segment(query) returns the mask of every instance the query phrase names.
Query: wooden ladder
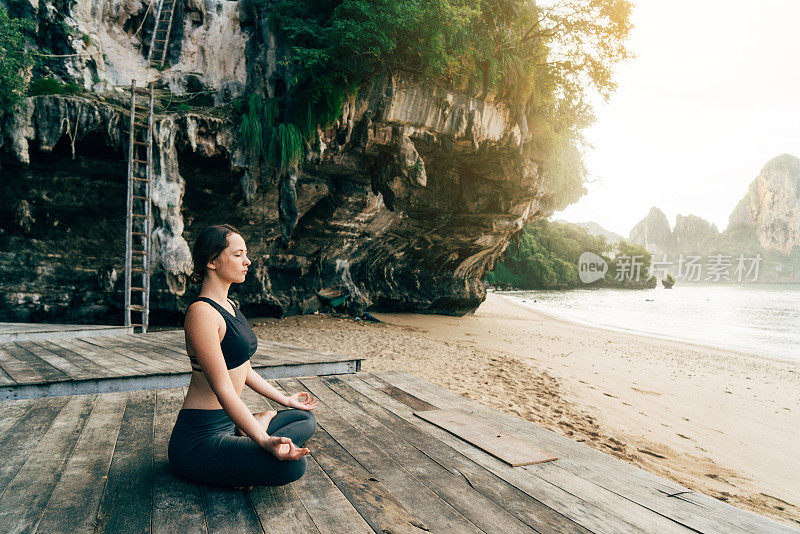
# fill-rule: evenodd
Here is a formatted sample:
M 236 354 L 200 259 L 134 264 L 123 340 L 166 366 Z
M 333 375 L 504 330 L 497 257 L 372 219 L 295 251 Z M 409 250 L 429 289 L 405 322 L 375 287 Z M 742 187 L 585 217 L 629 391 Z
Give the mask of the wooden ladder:
M 151 191 L 153 148 L 152 143 L 153 134 L 154 84 L 150 82 L 148 90 L 137 88 L 134 79 L 131 84 L 131 92 L 127 187 L 126 246 L 125 255 L 125 311 L 124 326 L 141 327 L 141 333 L 146 333 L 149 319 L 151 232 Z M 142 295 L 141 304 L 135 304 L 132 297 L 134 291 Z M 132 323 L 131 312 L 138 312 L 140 320 Z M 133 285 L 134 274 L 139 275 L 141 281 L 137 286 Z
M 166 57 L 173 18 L 176 0 L 158 0 L 158 5 L 155 12 L 155 23 L 150 45 L 148 56 L 148 64 L 152 67 L 159 68 L 163 68 Z

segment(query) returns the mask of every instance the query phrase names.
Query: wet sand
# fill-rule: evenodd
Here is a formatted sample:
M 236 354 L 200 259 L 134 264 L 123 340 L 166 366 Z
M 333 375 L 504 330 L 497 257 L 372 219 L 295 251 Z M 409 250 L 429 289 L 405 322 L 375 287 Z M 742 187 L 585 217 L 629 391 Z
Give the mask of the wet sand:
M 800 363 L 574 324 L 522 306 L 493 292 L 475 313 L 462 317 L 413 314 L 373 314 L 384 322 L 379 324 L 324 314 L 276 319 L 258 319 L 255 330 L 260 337 L 305 347 L 365 357 L 364 371 L 403 370 L 487 405 L 528 420 L 696 490 L 791 525 L 800 526 L 800 468 L 796 467 L 800 436 Z

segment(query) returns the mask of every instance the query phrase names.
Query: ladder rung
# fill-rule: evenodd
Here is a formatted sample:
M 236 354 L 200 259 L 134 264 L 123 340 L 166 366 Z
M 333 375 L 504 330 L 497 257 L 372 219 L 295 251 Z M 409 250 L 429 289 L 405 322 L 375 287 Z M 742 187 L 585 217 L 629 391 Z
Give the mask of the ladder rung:
M 137 199 L 148 200 L 148 198 L 143 196 L 136 195 L 132 195 L 132 197 Z
M 132 235 L 136 235 L 143 236 L 147 237 L 147 234 L 142 232 L 132 231 Z
M 144 324 L 136 323 L 131 323 L 130 326 L 137 326 L 142 327 L 143 325 Z
M 141 127 L 145 128 L 149 127 L 148 124 L 143 123 L 133 122 L 133 125 L 136 127 Z
M 146 164 L 148 163 L 147 160 L 132 159 L 131 161 L 133 161 L 135 163 L 139 163 Z
M 154 42 L 167 42 L 166 40 L 162 39 L 154 39 Z
M 148 182 L 151 180 L 144 178 L 142 178 L 132 177 L 133 180 L 138 181 Z
M 148 217 L 147 215 L 137 214 L 132 214 L 131 213 L 132 217 L 146 218 Z
M 144 255 L 148 254 L 144 251 L 134 250 L 133 249 L 132 254 L 140 255 Z
M 148 142 L 134 141 L 134 144 L 142 146 L 148 146 Z
M 137 287 L 133 286 L 129 289 L 133 290 L 142 291 L 146 291 L 146 289 L 142 287 Z
M 145 273 L 146 271 L 142 269 L 134 268 L 132 268 L 131 271 L 134 272 L 138 272 Z
M 131 310 L 140 311 L 147 311 L 147 308 L 144 307 L 139 305 L 135 305 L 131 304 L 133 305 L 129 305 L 129 307 Z

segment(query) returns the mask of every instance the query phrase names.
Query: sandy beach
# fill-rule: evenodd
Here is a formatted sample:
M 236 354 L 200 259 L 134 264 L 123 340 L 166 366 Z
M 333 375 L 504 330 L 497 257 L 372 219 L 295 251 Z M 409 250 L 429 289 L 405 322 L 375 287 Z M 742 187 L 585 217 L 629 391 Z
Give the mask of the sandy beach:
M 364 371 L 404 370 L 479 402 L 525 419 L 706 494 L 791 525 L 800 526 L 800 468 L 796 467 L 800 435 L 800 363 L 573 324 L 517 304 L 499 294 L 491 293 L 475 313 L 462 317 L 413 314 L 374 314 L 383 323 L 372 323 L 324 314 L 255 321 L 258 336 L 305 347 L 365 357 Z

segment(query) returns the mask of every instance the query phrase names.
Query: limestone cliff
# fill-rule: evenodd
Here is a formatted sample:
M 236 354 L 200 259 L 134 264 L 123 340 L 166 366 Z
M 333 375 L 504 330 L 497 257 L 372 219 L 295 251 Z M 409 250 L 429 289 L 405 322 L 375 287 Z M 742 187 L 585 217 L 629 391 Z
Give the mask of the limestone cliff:
M 673 246 L 677 250 L 687 254 L 699 254 L 708 247 L 719 234 L 717 227 L 713 224 L 698 216 L 689 214 L 691 215 L 684 216 L 680 214 L 676 216 L 676 222 L 672 234 Z
M 674 241 L 669 223 L 664 213 L 656 207 L 652 207 L 647 216 L 634 226 L 629 235 L 629 240 L 634 243 L 643 246 L 649 252 L 656 254 L 662 254 L 672 248 Z
M 800 246 L 800 159 L 787 153 L 770 160 L 751 184 L 746 194 L 731 214 L 729 220 L 729 227 L 740 225 L 754 227 L 757 231 L 759 242 L 765 249 L 777 250 L 787 254 L 791 253 L 793 247 Z
M 30 98 L 18 113 L 4 117 L 0 134 L 0 310 L 0 320 L 57 320 L 113 322 L 121 318 L 125 207 L 125 87 L 133 78 L 141 85 L 160 76 L 169 99 L 198 89 L 214 97 L 215 109 L 169 112 L 164 107 L 156 118 L 154 193 L 154 251 L 156 258 L 151 297 L 153 322 L 177 319 L 189 299 L 190 244 L 205 225 L 227 222 L 240 228 L 254 261 L 246 282 L 233 290 L 245 313 L 271 315 L 314 312 L 321 305 L 314 292 L 325 287 L 345 287 L 353 296 L 353 309 L 375 308 L 457 314 L 473 311 L 486 296 L 480 279 L 525 222 L 548 214 L 550 193 L 544 189 L 537 162 L 520 156 L 522 145 L 531 139 L 526 123 L 502 102 L 444 91 L 424 82 L 393 76 L 378 77 L 345 104 L 340 120 L 319 135 L 319 149 L 309 154 L 296 183 L 297 224 L 288 245 L 281 242 L 277 185 L 257 175 L 243 156 L 237 142 L 237 124 L 221 105 L 264 84 L 270 92 L 282 50 L 261 24 L 242 18 L 238 1 L 182 1 L 173 33 L 169 69 L 161 73 L 148 68 L 144 59 L 148 40 L 147 3 L 136 0 L 74 1 L 6 2 L 13 17 L 27 11 L 39 22 L 38 44 L 64 57 L 49 60 L 41 69 L 63 81 L 78 80 L 90 93 L 80 97 L 53 95 Z

